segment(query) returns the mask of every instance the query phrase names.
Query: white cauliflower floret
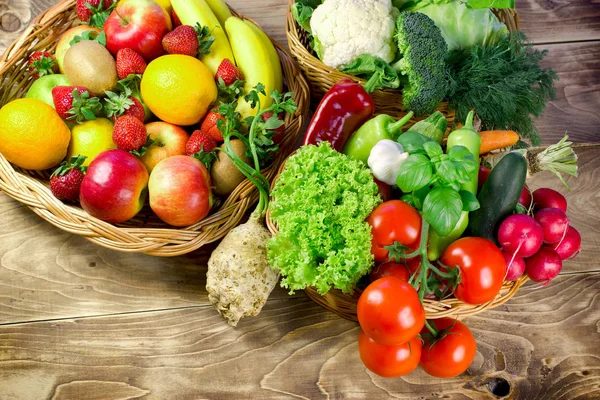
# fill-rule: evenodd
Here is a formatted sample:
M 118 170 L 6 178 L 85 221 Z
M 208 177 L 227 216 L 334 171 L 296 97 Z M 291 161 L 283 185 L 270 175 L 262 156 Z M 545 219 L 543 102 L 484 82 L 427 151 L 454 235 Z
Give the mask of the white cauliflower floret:
M 387 62 L 393 61 L 396 53 L 396 47 L 393 37 L 397 10 L 392 5 L 391 0 L 326 0 L 314 10 L 310 23 L 312 33 L 317 43 L 317 51 L 323 62 L 330 67 L 338 68 L 351 62 L 363 54 L 368 54 L 379 57 Z

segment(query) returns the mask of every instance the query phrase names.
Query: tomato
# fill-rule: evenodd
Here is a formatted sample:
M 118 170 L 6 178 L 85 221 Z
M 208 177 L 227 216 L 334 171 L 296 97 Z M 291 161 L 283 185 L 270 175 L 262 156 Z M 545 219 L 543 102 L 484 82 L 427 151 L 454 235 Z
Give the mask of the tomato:
M 358 341 L 360 357 L 365 366 L 371 371 L 380 376 L 393 378 L 405 375 L 416 369 L 420 362 L 422 347 L 422 342 L 420 338 L 415 336 L 407 342 L 400 345 L 390 346 L 383 345 L 376 342 L 361 331 L 359 337 Z
M 409 284 L 394 276 L 388 276 L 377 280 L 369 285 L 363 292 L 358 300 L 357 309 L 358 321 L 367 335 L 379 343 L 385 345 L 397 345 L 405 343 L 418 334 L 425 324 L 425 311 L 419 299 L 417 291 Z
M 388 261 L 388 251 L 383 247 L 392 245 L 397 242 L 413 250 L 418 249 L 420 239 L 421 221 L 421 217 L 418 211 L 413 207 L 407 203 L 400 200 L 392 200 L 383 203 L 374 209 L 367 219 L 372 228 L 372 251 L 376 262 L 383 262 Z
M 407 266 L 403 263 L 398 263 L 391 261 L 380 264 L 380 265 L 374 267 L 369 276 L 370 281 L 373 282 L 381 278 L 388 276 L 394 276 L 408 283 L 411 275 Z
M 482 304 L 494 299 L 502 287 L 507 267 L 503 255 L 496 245 L 487 239 L 476 237 L 465 237 L 454 242 L 444 252 L 440 260 L 442 264 L 449 267 L 458 266 L 460 270 L 460 281 L 454 293 L 457 299 L 470 304 Z
M 488 178 L 491 173 L 491 169 L 488 168 L 482 165 L 480 165 L 478 172 L 478 191 L 481 190 L 481 189 L 485 182 Z
M 463 323 L 457 320 L 446 318 L 430 320 L 437 330 L 443 331 L 441 338 L 426 342 L 422 349 L 420 364 L 423 369 L 430 375 L 442 378 L 447 378 L 456 376 L 464 372 L 469 366 L 475 357 L 476 351 L 476 342 L 469 328 Z

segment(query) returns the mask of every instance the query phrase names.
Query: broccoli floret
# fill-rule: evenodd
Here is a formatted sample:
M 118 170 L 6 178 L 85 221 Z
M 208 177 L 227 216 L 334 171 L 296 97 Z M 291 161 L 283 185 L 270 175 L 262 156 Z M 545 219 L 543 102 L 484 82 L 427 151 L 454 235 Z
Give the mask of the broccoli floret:
M 406 110 L 411 110 L 418 116 L 432 113 L 444 98 L 448 90 L 449 84 L 447 63 L 446 65 L 447 45 L 439 29 L 435 24 L 433 20 L 426 15 L 416 12 L 408 11 L 400 14 L 396 22 L 396 40 L 402 58 L 392 66 L 402 75 L 403 84 L 403 105 Z

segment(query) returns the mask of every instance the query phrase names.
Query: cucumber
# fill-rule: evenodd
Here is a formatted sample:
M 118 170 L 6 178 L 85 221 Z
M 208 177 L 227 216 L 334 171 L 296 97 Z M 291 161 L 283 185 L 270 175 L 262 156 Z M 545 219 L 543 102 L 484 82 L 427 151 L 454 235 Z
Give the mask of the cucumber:
M 524 186 L 527 173 L 527 163 L 525 159 L 522 155 L 515 153 L 509 153 L 503 157 L 500 161 L 493 169 L 487 180 L 481 189 L 477 197 L 480 203 L 480 208 L 470 213 L 469 218 L 469 230 L 471 235 L 485 238 L 492 241 L 497 244 L 496 235 L 497 229 L 500 223 L 514 211 Z

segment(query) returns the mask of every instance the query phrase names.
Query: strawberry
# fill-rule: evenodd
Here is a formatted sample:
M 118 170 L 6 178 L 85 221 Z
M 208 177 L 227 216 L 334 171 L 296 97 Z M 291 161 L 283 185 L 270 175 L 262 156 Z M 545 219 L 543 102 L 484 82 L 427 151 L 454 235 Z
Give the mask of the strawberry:
M 267 130 L 274 132 L 272 139 L 275 144 L 280 144 L 285 134 L 285 125 L 282 125 L 277 128 Z M 266 112 L 262 114 L 262 118 L 265 123 L 273 116 L 273 112 Z M 281 116 L 279 114 L 277 117 L 278 120 L 282 120 Z
M 224 141 L 221 131 L 217 127 L 217 120 L 224 120 L 224 117 L 215 111 L 219 109 L 218 105 L 217 107 L 211 110 L 207 115 L 201 125 L 200 130 L 206 133 L 214 139 L 218 144 Z
M 118 94 L 113 92 L 107 91 L 105 93 L 107 97 L 105 99 L 104 109 L 107 117 L 112 119 L 113 121 L 118 117 L 125 115 L 130 115 L 135 117 L 144 123 L 145 118 L 145 112 L 142 103 L 135 97 L 131 96 L 131 90 L 126 86 L 124 91 Z
M 127 78 L 131 74 L 143 74 L 145 70 L 147 65 L 143 58 L 140 54 L 133 50 L 129 48 L 122 48 L 117 53 L 116 60 L 117 74 L 119 79 L 123 79 Z
M 147 133 L 145 125 L 138 119 L 130 115 L 124 115 L 116 119 L 114 124 L 112 137 L 114 142 L 120 150 L 135 151 L 141 149 L 146 144 L 147 138 Z
M 241 80 L 242 78 L 241 72 L 239 70 L 229 59 L 224 58 L 217 69 L 215 76 L 216 83 L 222 83 L 220 82 L 222 79 L 224 86 L 229 86 L 238 80 Z
M 174 29 L 175 28 L 182 25 L 182 24 L 174 9 L 172 9 L 171 12 L 171 17 L 173 25 Z
M 60 117 L 66 120 L 74 120 L 78 123 L 82 123 L 86 120 L 94 120 L 97 113 L 101 111 L 102 107 L 99 99 L 89 92 L 87 88 L 79 86 L 57 86 L 52 89 L 52 95 L 55 108 Z
M 217 144 L 215 140 L 205 132 L 199 130 L 195 130 L 190 137 L 187 142 L 186 147 L 186 155 L 192 155 L 199 152 L 212 152 L 215 148 Z
M 27 66 L 28 70 L 32 73 L 32 78 L 37 79 L 42 76 L 59 72 L 59 68 L 56 59 L 53 55 L 48 52 L 44 52 L 36 51 L 31 54 L 28 61 Z
M 199 23 L 195 27 L 183 25 L 177 27 L 172 31 L 166 34 L 162 40 L 162 45 L 165 51 L 170 54 L 182 54 L 196 57 L 195 56 L 203 54 L 208 54 L 210 51 L 210 47 L 215 40 L 208 28 L 209 27 L 201 27 Z
M 50 180 L 50 188 L 53 195 L 60 200 L 77 201 L 79 198 L 80 187 L 84 177 L 84 173 L 87 167 L 81 167 L 87 157 L 85 156 L 74 156 L 62 163 L 52 174 Z
M 112 9 L 116 4 L 114 0 L 77 0 L 76 5 L 76 12 L 79 19 L 91 26 L 102 28 Z

